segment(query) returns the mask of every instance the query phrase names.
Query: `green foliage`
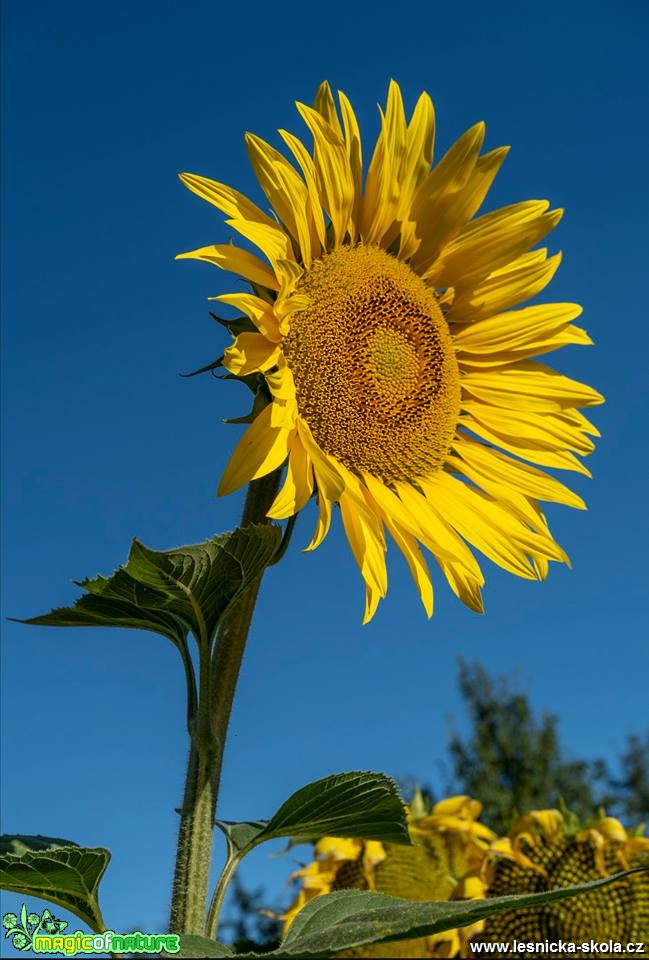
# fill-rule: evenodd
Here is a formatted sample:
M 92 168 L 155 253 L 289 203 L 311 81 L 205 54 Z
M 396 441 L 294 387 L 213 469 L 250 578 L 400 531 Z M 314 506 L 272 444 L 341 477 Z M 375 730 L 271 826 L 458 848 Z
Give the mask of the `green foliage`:
M 298 837 L 305 840 L 318 839 L 324 835 L 375 840 L 410 845 L 404 807 L 395 783 L 385 775 L 369 772 L 351 772 L 326 777 L 309 784 L 292 794 L 269 821 L 240 824 L 217 823 L 224 830 L 235 847 L 251 848 L 261 842 L 280 837 Z
M 102 848 L 82 848 L 70 841 L 41 836 L 3 835 L 0 839 L 0 887 L 27 897 L 37 897 L 57 904 L 72 912 L 97 932 L 103 931 L 104 927 L 98 900 L 98 886 L 110 860 L 110 852 Z
M 236 868 L 243 857 L 262 842 L 282 837 L 303 840 L 315 840 L 324 835 L 376 840 L 411 846 L 407 824 L 405 808 L 393 780 L 382 774 L 367 772 L 352 772 L 326 777 L 305 786 L 290 796 L 269 821 L 234 822 L 215 821 L 226 836 L 228 847 L 228 859 L 216 889 L 208 919 L 208 933 L 215 932 L 223 897 Z
M 165 635 L 175 643 L 182 643 L 189 630 L 201 641 L 209 645 L 224 614 L 245 589 L 261 574 L 272 558 L 281 538 L 278 528 L 268 525 L 250 525 L 197 544 L 164 551 L 153 551 L 134 539 L 126 564 L 107 579 L 101 576 L 78 583 L 87 592 L 70 608 L 58 608 L 47 614 L 23 621 L 30 624 L 56 626 L 106 626 L 140 628 Z
M 499 834 L 506 833 L 514 818 L 524 811 L 558 806 L 561 801 L 582 819 L 591 817 L 599 802 L 594 767 L 585 761 L 567 759 L 560 744 L 557 718 L 546 713 L 538 720 L 534 715 L 527 697 L 514 689 L 504 678 L 492 679 L 482 665 L 460 663 L 459 686 L 471 723 L 470 735 L 465 740 L 456 734 L 451 738 L 449 747 L 455 791 L 465 793 L 483 802 L 482 820 Z
M 258 887 L 249 892 L 235 874 L 230 889 L 230 907 L 219 928 L 218 937 L 228 941 L 232 944 L 233 951 L 238 953 L 253 952 L 264 953 L 279 946 L 283 923 L 263 910 L 268 908 L 264 887 Z
M 345 890 L 318 897 L 305 906 L 295 918 L 285 938 L 277 949 L 262 955 L 277 960 L 293 958 L 328 957 L 338 952 L 366 945 L 413 939 L 468 925 L 507 910 L 517 909 L 565 899 L 603 887 L 635 871 L 627 871 L 579 885 L 537 893 L 469 901 L 413 902 L 370 891 Z M 181 957 L 231 956 L 235 960 L 260 956 L 253 953 L 243 954 L 223 953 L 221 945 L 202 937 L 181 937 Z
M 617 777 L 608 772 L 607 778 L 610 795 L 607 805 L 615 814 L 630 823 L 649 819 L 649 730 L 647 730 L 643 738 L 635 734 L 628 736 L 626 748 L 620 758 L 621 775 Z

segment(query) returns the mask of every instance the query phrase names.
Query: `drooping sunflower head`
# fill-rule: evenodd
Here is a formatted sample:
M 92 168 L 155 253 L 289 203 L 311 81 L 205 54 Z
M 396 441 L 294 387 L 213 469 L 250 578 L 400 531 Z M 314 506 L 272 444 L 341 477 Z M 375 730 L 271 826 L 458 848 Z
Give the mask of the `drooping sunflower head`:
M 628 832 L 619 820 L 604 816 L 582 825 L 570 823 L 559 810 L 531 811 L 514 824 L 508 835 L 492 844 L 484 873 L 488 883 L 488 896 L 529 893 L 582 883 L 626 869 L 642 865 L 649 866 L 649 839 L 643 835 L 642 828 Z M 603 888 L 569 900 L 547 903 L 541 907 L 502 913 L 486 919 L 480 938 L 486 942 L 568 941 L 578 945 L 591 941 L 649 942 L 649 872 L 639 872 Z M 589 949 L 584 952 L 576 951 L 573 956 L 591 956 Z
M 409 826 L 413 847 L 326 837 L 315 846 L 315 860 L 292 876 L 300 885 L 296 897 L 283 918 L 287 928 L 301 908 L 318 895 L 345 888 L 370 889 L 412 901 L 487 898 L 536 892 L 583 883 L 635 866 L 649 866 L 649 840 L 640 828 L 628 831 L 617 818 L 601 816 L 584 825 L 556 810 L 529 811 L 514 824 L 507 836 L 498 837 L 479 821 L 482 805 L 465 796 L 447 798 L 428 811 L 410 807 Z M 415 940 L 373 945 L 342 953 L 338 956 L 391 957 L 466 957 L 483 955 L 472 945 L 486 943 L 573 942 L 576 946 L 590 941 L 649 942 L 649 872 L 639 872 L 598 890 L 571 899 L 496 914 L 478 923 Z M 591 956 L 578 950 L 573 956 Z M 509 950 L 501 956 L 518 956 Z
M 268 515 L 279 520 L 295 515 L 314 494 L 318 504 L 318 525 L 308 549 L 316 547 L 328 533 L 334 504 L 339 507 L 345 532 L 366 586 L 365 622 L 387 591 L 386 534 L 403 551 L 428 616 L 433 612 L 433 588 L 421 545 L 433 555 L 458 598 L 481 612 L 483 576 L 469 544 L 509 572 L 528 579 L 544 579 L 550 560 L 567 562 L 567 556 L 551 537 L 539 500 L 583 507 L 583 500 L 535 465 L 587 472 L 577 457 L 591 452 L 597 431 L 577 409 L 602 402 L 599 393 L 529 358 L 568 344 L 590 344 L 588 335 L 573 323 L 581 308 L 568 302 L 519 307 L 547 286 L 561 259 L 535 247 L 562 216 L 541 199 L 519 203 L 476 217 L 508 148 L 481 153 L 486 128 L 475 124 L 433 166 L 434 110 L 428 94 L 422 94 L 407 121 L 399 86 L 391 82 L 379 134 L 364 177 L 360 131 L 349 100 L 340 92 L 338 112 L 328 84 L 321 85 L 313 107 L 296 104 L 313 140 L 311 150 L 289 131 L 279 131 L 293 161 L 256 136 L 246 135 L 250 160 L 271 208 L 271 216 L 229 186 L 196 175 L 182 174 L 184 185 L 227 215 L 226 224 L 262 255 L 230 244 L 214 244 L 183 254 L 243 275 L 252 290 L 213 298 L 238 309 L 247 321 L 221 361 L 231 376 L 255 380 L 261 400 L 219 483 L 222 495 L 285 465 L 284 483 Z
M 464 795 L 441 801 L 430 810 L 420 809 L 414 802 L 408 810 L 409 828 L 413 846 L 408 847 L 392 844 L 325 837 L 315 845 L 315 860 L 295 873 L 292 878 L 299 882 L 298 894 L 283 918 L 287 929 L 296 915 L 311 899 L 321 894 L 348 888 L 372 890 L 414 901 L 482 898 L 486 894 L 481 874 L 488 848 L 496 836 L 478 820 L 482 805 Z M 458 930 L 451 930 L 429 937 L 352 949 L 337 956 L 343 957 L 455 957 L 467 944 L 471 936 L 481 931 L 484 924 L 478 923 Z

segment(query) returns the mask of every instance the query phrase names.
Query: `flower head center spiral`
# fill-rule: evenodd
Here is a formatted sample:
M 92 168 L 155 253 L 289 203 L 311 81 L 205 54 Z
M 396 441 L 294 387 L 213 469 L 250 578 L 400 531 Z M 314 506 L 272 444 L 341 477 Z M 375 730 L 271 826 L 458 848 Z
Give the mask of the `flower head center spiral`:
M 415 344 L 401 331 L 387 327 L 379 327 L 367 337 L 368 365 L 374 378 L 377 391 L 393 396 L 406 395 L 418 381 L 420 365 Z
M 300 281 L 299 290 L 310 298 L 309 307 L 293 315 L 283 351 L 294 376 L 299 412 L 308 424 L 320 448 L 355 472 L 367 471 L 387 482 L 417 478 L 439 468 L 445 459 L 456 428 L 460 396 L 459 374 L 449 330 L 435 295 L 409 267 L 378 247 L 361 245 L 340 247 L 314 263 Z

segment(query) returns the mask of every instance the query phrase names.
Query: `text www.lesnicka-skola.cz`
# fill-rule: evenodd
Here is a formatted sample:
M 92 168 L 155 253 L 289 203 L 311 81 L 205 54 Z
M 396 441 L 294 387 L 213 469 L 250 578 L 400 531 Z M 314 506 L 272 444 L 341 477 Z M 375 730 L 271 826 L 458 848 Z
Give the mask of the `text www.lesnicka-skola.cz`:
M 545 955 L 578 954 L 592 956 L 616 955 L 622 957 L 647 955 L 645 942 L 632 941 L 625 944 L 611 940 L 605 941 L 594 940 L 578 942 L 560 940 L 554 941 L 522 941 L 514 940 L 509 942 L 477 942 L 472 944 L 472 950 L 474 954 L 518 954 Z

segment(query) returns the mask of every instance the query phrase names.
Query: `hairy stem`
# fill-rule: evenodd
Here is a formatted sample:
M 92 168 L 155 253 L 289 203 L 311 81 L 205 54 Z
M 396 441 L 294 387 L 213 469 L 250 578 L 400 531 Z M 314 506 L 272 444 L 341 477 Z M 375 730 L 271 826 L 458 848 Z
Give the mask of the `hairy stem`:
M 238 678 L 249 629 L 261 581 L 260 575 L 238 599 L 219 628 L 213 650 L 207 637 L 199 637 L 199 684 L 196 720 L 192 733 L 181 816 L 173 883 L 170 922 L 170 932 L 205 935 L 206 929 L 206 911 L 213 838 L 213 828 L 226 738 Z M 281 475 L 279 470 L 249 484 L 241 525 L 268 523 L 266 513 L 277 492 Z

